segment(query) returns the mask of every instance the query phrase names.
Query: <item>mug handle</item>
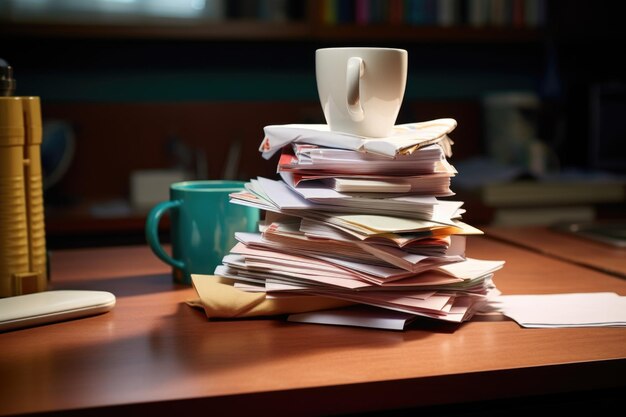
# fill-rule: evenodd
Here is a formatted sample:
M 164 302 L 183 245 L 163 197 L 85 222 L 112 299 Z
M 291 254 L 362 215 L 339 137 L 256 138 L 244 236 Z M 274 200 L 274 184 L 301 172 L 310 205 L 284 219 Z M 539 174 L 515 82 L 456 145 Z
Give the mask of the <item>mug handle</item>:
M 364 66 L 362 58 L 358 57 L 349 57 L 347 64 L 346 76 L 347 96 L 347 104 L 348 112 L 353 121 L 362 121 L 364 118 L 364 113 L 360 101 L 360 79 L 364 73 Z
M 152 208 L 147 217 L 145 227 L 146 239 L 150 247 L 157 257 L 166 263 L 178 269 L 185 269 L 185 265 L 183 261 L 173 259 L 162 247 L 158 235 L 158 225 L 162 216 L 167 210 L 179 207 L 182 205 L 182 201 L 178 200 L 171 201 L 164 201 L 159 203 Z

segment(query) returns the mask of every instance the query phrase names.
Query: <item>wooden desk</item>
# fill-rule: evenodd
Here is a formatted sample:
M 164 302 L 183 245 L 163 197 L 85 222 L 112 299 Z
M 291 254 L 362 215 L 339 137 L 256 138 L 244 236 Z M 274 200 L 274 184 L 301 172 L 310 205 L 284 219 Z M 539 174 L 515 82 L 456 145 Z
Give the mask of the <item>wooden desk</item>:
M 324 415 L 462 403 L 461 411 L 476 401 L 504 400 L 526 408 L 533 396 L 573 392 L 577 399 L 623 386 L 626 369 L 626 328 L 523 329 L 507 319 L 482 317 L 457 327 L 423 322 L 405 332 L 291 323 L 278 319 L 207 321 L 203 312 L 188 307 L 183 301 L 195 295 L 193 289 L 172 284 L 170 272 L 144 247 L 62 251 L 51 254 L 53 288 L 111 290 L 117 297 L 116 309 L 103 315 L 0 334 L 0 415 L 64 411 L 83 416 L 118 412 L 139 415 L 252 415 L 293 416 Z M 612 291 L 626 295 L 626 281 L 484 237 L 475 237 L 468 240 L 468 255 L 479 258 L 507 260 L 505 268 L 496 274 L 495 283 L 505 294 L 530 293 Z
M 614 247 L 601 243 L 541 227 L 487 227 L 482 229 L 491 237 L 522 246 L 528 249 L 538 251 L 547 255 L 620 276 L 626 278 L 626 249 Z

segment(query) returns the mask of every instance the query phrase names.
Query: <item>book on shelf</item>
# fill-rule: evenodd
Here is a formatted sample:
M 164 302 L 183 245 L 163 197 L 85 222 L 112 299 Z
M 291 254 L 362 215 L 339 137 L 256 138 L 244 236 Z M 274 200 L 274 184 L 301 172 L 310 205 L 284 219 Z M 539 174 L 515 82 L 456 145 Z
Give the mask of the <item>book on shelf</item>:
M 323 23 L 329 25 L 354 24 L 384 24 L 397 25 L 447 27 L 468 25 L 472 27 L 484 27 L 535 28 L 545 25 L 546 15 L 546 0 L 324 0 L 314 5 L 319 8 L 319 14 Z

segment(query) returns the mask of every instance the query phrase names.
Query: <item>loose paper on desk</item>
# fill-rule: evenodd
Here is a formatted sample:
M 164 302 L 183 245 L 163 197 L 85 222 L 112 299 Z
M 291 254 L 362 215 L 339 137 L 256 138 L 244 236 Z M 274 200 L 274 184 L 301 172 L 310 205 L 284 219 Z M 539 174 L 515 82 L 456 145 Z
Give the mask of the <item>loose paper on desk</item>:
M 454 130 L 457 124 L 456 119 L 445 118 L 425 122 L 396 125 L 391 135 L 387 138 L 370 138 L 339 132 L 331 132 L 328 125 L 302 124 L 272 125 L 264 128 L 265 137 L 259 149 L 266 160 L 270 158 L 280 149 L 291 142 L 313 144 L 326 147 L 368 152 L 392 157 L 399 154 L 409 154 L 423 146 L 441 142 L 446 149 L 447 154 L 451 154 L 450 149 L 451 142 L 447 135 Z
M 288 315 L 288 321 L 296 322 L 320 324 L 341 325 L 383 329 L 392 330 L 404 330 L 404 328 L 418 317 L 411 314 L 368 306 L 362 306 L 358 305 L 340 309 L 336 309 L 294 314 Z
M 490 305 L 515 321 L 522 327 L 533 328 L 586 327 L 621 327 L 626 326 L 626 296 L 620 296 L 614 293 L 574 293 L 570 294 L 520 295 L 502 295 L 493 300 Z

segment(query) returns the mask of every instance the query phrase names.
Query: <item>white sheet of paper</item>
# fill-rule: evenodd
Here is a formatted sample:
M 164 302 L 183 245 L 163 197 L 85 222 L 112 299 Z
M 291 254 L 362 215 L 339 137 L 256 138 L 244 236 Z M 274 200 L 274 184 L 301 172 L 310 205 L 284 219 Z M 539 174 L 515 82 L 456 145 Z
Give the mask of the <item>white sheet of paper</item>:
M 502 295 L 494 299 L 491 304 L 501 311 L 505 315 L 517 322 L 521 327 L 536 328 L 581 327 L 626 326 L 626 296 L 620 296 L 614 293 L 572 293 L 570 294 L 519 295 Z
M 464 261 L 445 265 L 438 268 L 438 270 L 457 278 L 466 279 L 475 279 L 494 272 L 502 268 L 505 262 L 501 260 L 484 260 L 472 258 L 466 258 Z
M 306 313 L 292 314 L 288 316 L 288 321 L 294 322 L 318 324 L 352 326 L 393 330 L 403 330 L 407 325 L 418 316 L 412 314 L 367 306 L 354 306 L 346 308 L 311 312 Z

